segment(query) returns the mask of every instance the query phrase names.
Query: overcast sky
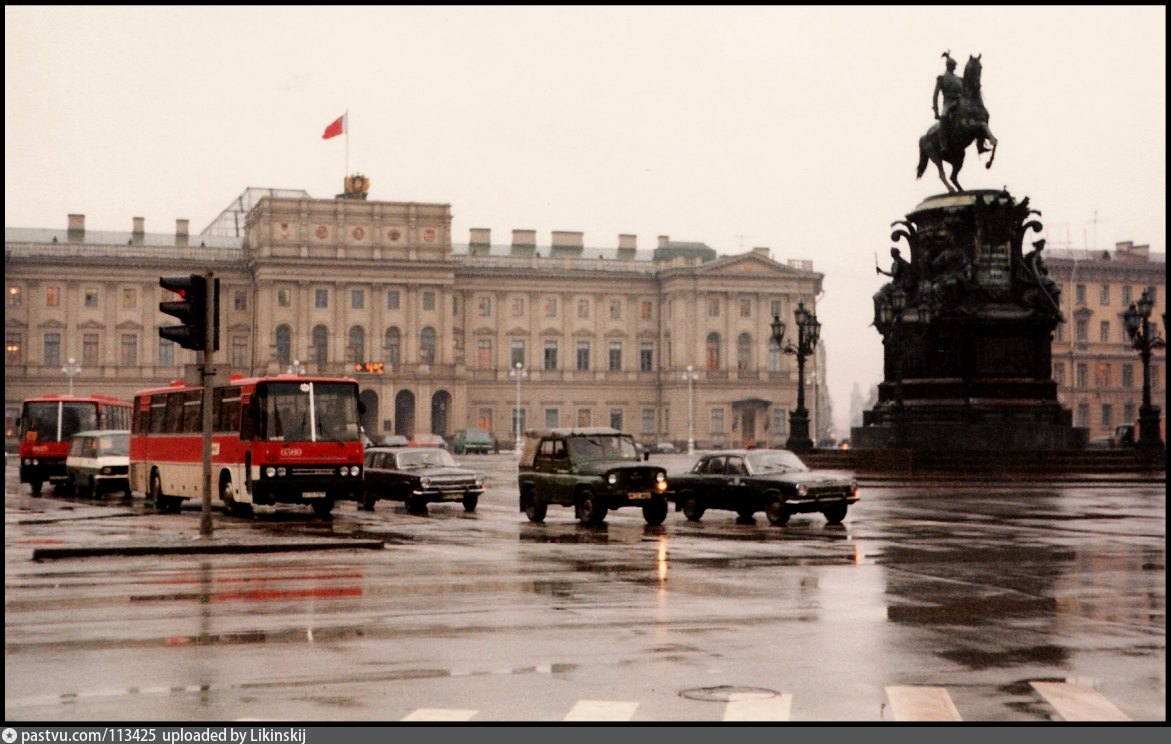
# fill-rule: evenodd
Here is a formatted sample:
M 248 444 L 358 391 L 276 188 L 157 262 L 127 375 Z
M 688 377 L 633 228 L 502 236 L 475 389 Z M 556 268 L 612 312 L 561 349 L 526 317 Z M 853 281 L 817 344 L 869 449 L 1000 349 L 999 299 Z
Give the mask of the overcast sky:
M 706 243 L 723 255 L 768 246 L 775 260 L 810 259 L 826 279 L 818 308 L 837 423 L 845 432 L 852 386 L 865 390 L 881 378 L 881 340 L 872 326 L 871 296 L 885 279 L 874 272 L 875 256 L 889 269 L 890 225 L 943 187 L 931 170 L 917 182 L 918 137 L 932 124 L 931 95 L 947 49 L 962 67 L 970 55 L 982 55 L 984 97 L 1000 147 L 990 171 L 971 148 L 959 180 L 967 188 L 1005 188 L 1041 211 L 1050 247 L 1107 248 L 1127 239 L 1165 253 L 1166 7 L 574 7 L 49 8 L 5 6 L 5 226 L 64 228 L 68 213 L 84 213 L 90 230 L 129 230 L 132 216 L 144 216 L 148 232 L 171 232 L 178 217 L 199 232 L 247 187 L 293 188 L 327 199 L 340 191 L 349 146 L 349 168 L 371 178 L 370 199 L 451 203 L 455 242 L 467 242 L 469 227 L 491 228 L 494 243 L 509 243 L 512 229 L 535 229 L 542 245 L 554 230 L 581 231 L 588 246 L 615 247 L 619 233 L 636 234 L 639 249 L 653 249 L 658 235 Z M 323 141 L 323 128 L 348 109 L 350 134 Z

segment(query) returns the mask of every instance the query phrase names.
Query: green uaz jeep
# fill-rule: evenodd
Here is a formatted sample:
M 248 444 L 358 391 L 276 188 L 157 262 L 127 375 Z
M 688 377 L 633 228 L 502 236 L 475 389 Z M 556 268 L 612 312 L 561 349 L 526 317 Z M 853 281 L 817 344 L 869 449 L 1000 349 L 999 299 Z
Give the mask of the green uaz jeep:
M 549 504 L 573 507 L 578 520 L 584 524 L 601 524 L 609 510 L 627 506 L 641 506 L 646 523 L 660 525 L 668 514 L 666 470 L 645 463 L 637 451 L 633 438 L 612 428 L 589 427 L 530 430 L 526 432 L 518 472 L 519 506 L 531 522 L 543 522 Z

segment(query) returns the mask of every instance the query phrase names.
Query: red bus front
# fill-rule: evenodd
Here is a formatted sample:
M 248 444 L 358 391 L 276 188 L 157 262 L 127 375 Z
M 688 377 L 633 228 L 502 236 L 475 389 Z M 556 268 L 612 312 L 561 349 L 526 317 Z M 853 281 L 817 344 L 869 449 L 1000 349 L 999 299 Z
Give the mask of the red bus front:
M 66 480 L 65 463 L 72 436 L 82 431 L 129 428 L 129 403 L 105 396 L 76 396 L 48 395 L 24 400 L 21 410 L 19 452 L 20 462 L 19 471 L 20 483 L 29 483 L 32 495 L 40 495 L 44 482 L 62 483 Z

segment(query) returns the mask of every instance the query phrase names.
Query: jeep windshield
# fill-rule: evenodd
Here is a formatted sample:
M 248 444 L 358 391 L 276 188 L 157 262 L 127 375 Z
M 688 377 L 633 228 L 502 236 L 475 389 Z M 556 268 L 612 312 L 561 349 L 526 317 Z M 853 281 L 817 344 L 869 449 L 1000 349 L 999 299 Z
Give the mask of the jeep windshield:
M 632 437 L 625 435 L 611 435 L 599 434 L 584 436 L 572 436 L 567 439 L 567 444 L 571 460 L 576 463 L 593 460 L 640 460 Z

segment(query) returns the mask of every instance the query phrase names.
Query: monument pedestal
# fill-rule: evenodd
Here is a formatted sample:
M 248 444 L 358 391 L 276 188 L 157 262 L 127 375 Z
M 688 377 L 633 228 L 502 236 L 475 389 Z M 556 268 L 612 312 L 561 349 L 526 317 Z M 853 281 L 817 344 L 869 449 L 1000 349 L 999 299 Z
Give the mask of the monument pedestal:
M 910 266 L 875 296 L 875 324 L 884 337 L 884 377 L 876 406 L 863 414 L 863 425 L 851 430 L 851 447 L 863 449 L 906 449 L 926 451 L 1059 450 L 1085 447 L 1088 432 L 1073 427 L 1071 413 L 1057 402 L 1057 387 L 1051 376 L 1051 336 L 1061 318 L 1057 285 L 1049 282 L 1040 257 L 1041 241 L 1029 255 L 1022 254 L 1021 242 L 1028 229 L 1040 230 L 1040 224 L 1028 219 L 1035 212 L 1002 191 L 979 191 L 931 197 L 913 211 L 891 237 L 908 239 L 911 250 Z

